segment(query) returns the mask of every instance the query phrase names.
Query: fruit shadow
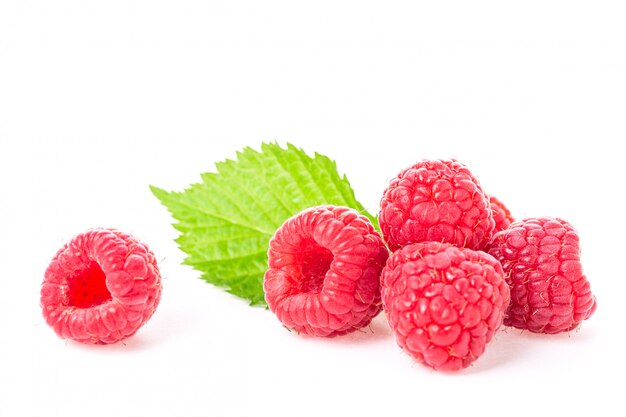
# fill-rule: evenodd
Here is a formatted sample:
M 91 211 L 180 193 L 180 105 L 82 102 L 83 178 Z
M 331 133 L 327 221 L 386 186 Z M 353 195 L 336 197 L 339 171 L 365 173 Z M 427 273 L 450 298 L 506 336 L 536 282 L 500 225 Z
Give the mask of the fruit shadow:
M 552 334 L 538 334 L 510 327 L 503 327 L 498 332 L 492 341 L 487 345 L 484 355 L 466 369 L 459 373 L 463 375 L 477 374 L 495 369 L 517 361 L 524 361 L 529 357 L 534 356 L 547 344 L 554 344 L 583 342 L 593 336 L 588 332 L 579 332 L 576 330 L 568 333 Z
M 128 353 L 156 349 L 161 345 L 177 338 L 179 334 L 186 331 L 193 321 L 193 311 L 171 310 L 166 310 L 156 313 L 159 315 L 152 318 L 134 334 L 124 339 L 112 344 L 85 344 L 71 340 L 67 340 L 66 344 L 76 349 L 119 353 L 124 352 Z
M 341 336 L 330 338 L 331 339 L 324 338 L 324 343 L 330 343 L 347 345 L 356 344 L 374 343 L 393 338 L 392 331 L 388 324 L 383 312 L 373 319 L 369 325 L 360 329 L 355 330 L 354 332 Z M 307 337 L 312 340 L 318 340 L 321 338 Z

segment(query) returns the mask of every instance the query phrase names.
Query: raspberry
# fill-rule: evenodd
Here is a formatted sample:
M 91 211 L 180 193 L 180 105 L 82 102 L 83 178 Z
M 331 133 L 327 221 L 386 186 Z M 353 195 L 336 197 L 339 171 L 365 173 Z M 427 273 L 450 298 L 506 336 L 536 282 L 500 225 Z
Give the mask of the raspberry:
M 381 309 L 379 276 L 388 256 L 388 252 L 381 238 L 368 219 L 353 209 L 328 205 L 310 208 L 288 219 L 276 232 L 270 241 L 268 256 L 269 267 L 264 276 L 265 297 L 270 309 L 286 327 L 304 334 L 329 337 L 346 334 L 368 325 Z
M 495 222 L 495 227 L 493 233 L 494 234 L 502 230 L 506 229 L 509 225 L 515 221 L 515 220 L 508 208 L 499 200 L 492 196 L 488 196 L 493 215 L 493 218 Z
M 424 242 L 405 246 L 391 255 L 381 275 L 381 289 L 383 306 L 400 347 L 417 361 L 438 370 L 458 370 L 466 367 L 483 354 L 486 346 L 502 323 L 505 311 L 509 301 L 509 289 L 504 278 L 502 268 L 498 261 L 486 253 L 435 242 Z
M 77 235 L 57 252 L 46 270 L 41 290 L 40 302 L 45 320 L 61 338 L 70 339 L 89 344 L 106 344 L 113 343 L 132 335 L 152 316 L 159 302 L 162 288 L 160 274 L 153 254 L 146 245 L 129 235 L 114 229 L 95 228 Z
M 392 251 L 408 244 L 427 241 L 443 242 L 478 250 L 491 236 L 495 225 L 488 199 L 477 180 L 466 166 L 454 160 L 424 160 L 400 172 L 398 176 L 391 181 L 382 198 L 379 219 L 380 227 L 385 240 Z
M 511 303 L 503 324 L 537 333 L 557 333 L 573 330 L 593 314 L 596 308 L 596 300 L 591 292 L 590 285 L 585 276 L 580 261 L 579 237 L 574 228 L 567 222 L 561 219 L 544 217 L 545 218 L 531 218 L 512 223 L 507 229 L 494 235 L 487 251 L 502 263 L 511 291 Z

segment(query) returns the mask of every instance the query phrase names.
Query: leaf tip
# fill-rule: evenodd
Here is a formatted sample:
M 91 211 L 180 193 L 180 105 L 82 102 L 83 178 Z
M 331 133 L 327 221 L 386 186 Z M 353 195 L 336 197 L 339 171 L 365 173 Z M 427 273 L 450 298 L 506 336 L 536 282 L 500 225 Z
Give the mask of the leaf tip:
M 158 198 L 159 200 L 163 200 L 165 198 L 170 194 L 166 191 L 159 187 L 153 185 L 149 185 L 150 190 L 154 196 Z

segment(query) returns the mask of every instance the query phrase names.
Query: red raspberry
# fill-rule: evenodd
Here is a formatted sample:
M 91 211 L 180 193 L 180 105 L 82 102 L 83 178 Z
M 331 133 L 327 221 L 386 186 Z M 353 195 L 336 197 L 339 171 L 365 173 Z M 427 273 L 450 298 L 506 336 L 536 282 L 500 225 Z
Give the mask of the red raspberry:
M 458 370 L 466 367 L 483 354 L 486 346 L 502 323 L 505 311 L 509 301 L 509 289 L 504 279 L 501 265 L 491 256 L 486 253 L 435 242 L 425 242 L 406 246 L 391 255 L 381 275 L 381 289 L 383 306 L 400 347 L 416 360 L 438 370 Z
M 41 304 L 46 321 L 60 337 L 90 344 L 104 344 L 113 343 L 132 335 L 152 316 L 159 302 L 161 294 L 161 278 L 154 255 L 147 246 L 131 236 L 114 229 L 97 228 L 89 230 L 76 236 L 59 250 L 46 270 L 41 290 Z
M 592 315 L 596 308 L 596 300 L 591 292 L 590 285 L 585 276 L 580 261 L 579 238 L 574 228 L 563 219 L 547 218 L 532 218 L 513 223 L 507 229 L 496 234 L 488 246 L 488 252 L 502 263 L 511 291 L 511 303 L 503 324 L 539 333 L 556 333 L 569 331 L 575 328 Z
M 382 198 L 379 219 L 380 227 L 385 240 L 392 251 L 408 244 L 427 241 L 443 242 L 473 249 L 477 249 L 491 237 L 495 225 L 488 200 L 479 183 L 466 166 L 454 160 L 424 160 L 404 170 L 391 181 Z
M 286 327 L 305 334 L 319 336 L 334 336 L 349 333 L 367 325 L 381 311 L 379 276 L 388 256 L 387 250 L 381 238 L 368 219 L 352 209 L 344 207 L 321 206 L 308 209 L 287 220 L 276 232 L 270 241 L 268 256 L 269 267 L 264 277 L 265 298 L 271 310 Z
M 494 219 L 495 223 L 495 228 L 493 234 L 505 229 L 512 223 L 516 220 L 514 218 L 509 210 L 501 201 L 496 198 L 492 196 L 488 196 Z

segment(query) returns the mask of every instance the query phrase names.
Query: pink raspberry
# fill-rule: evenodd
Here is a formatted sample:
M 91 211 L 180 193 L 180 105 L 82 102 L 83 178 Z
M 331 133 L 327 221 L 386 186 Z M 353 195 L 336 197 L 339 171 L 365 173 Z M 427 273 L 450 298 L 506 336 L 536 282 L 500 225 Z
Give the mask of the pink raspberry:
M 160 275 L 154 255 L 146 245 L 129 235 L 114 229 L 95 228 L 78 235 L 61 248 L 53 258 L 45 273 L 40 300 L 45 320 L 61 338 L 70 339 L 89 344 L 106 344 L 113 343 L 132 335 L 152 316 L 159 302 L 162 288 Z
M 276 232 L 270 241 L 268 256 L 269 267 L 264 277 L 265 298 L 271 310 L 286 327 L 304 334 L 329 337 L 349 333 L 367 325 L 381 311 L 379 276 L 388 256 L 387 250 L 381 238 L 367 218 L 349 207 L 321 206 L 308 209 L 287 220 Z
M 495 223 L 495 228 L 493 234 L 505 229 L 512 223 L 515 221 L 515 220 L 508 208 L 499 200 L 492 196 L 488 196 L 494 219 Z
M 579 237 L 574 228 L 567 222 L 561 219 L 544 217 L 527 219 L 512 223 L 506 230 L 496 233 L 488 247 L 488 252 L 501 262 L 511 290 L 511 303 L 503 324 L 537 333 L 557 333 L 573 330 L 592 315 L 596 308 L 596 300 L 591 291 L 590 285 L 583 272 L 580 260 Z
M 435 242 L 424 242 L 405 246 L 391 255 L 381 275 L 381 289 L 383 306 L 400 347 L 417 361 L 438 370 L 458 370 L 466 367 L 480 357 L 502 322 L 509 300 L 509 289 L 505 281 L 500 263 L 487 253 Z
M 385 240 L 392 251 L 408 244 L 427 241 L 443 242 L 478 250 L 491 237 L 495 225 L 488 199 L 479 183 L 466 166 L 454 160 L 424 160 L 400 172 L 398 176 L 391 181 L 382 198 L 379 219 L 380 227 Z

